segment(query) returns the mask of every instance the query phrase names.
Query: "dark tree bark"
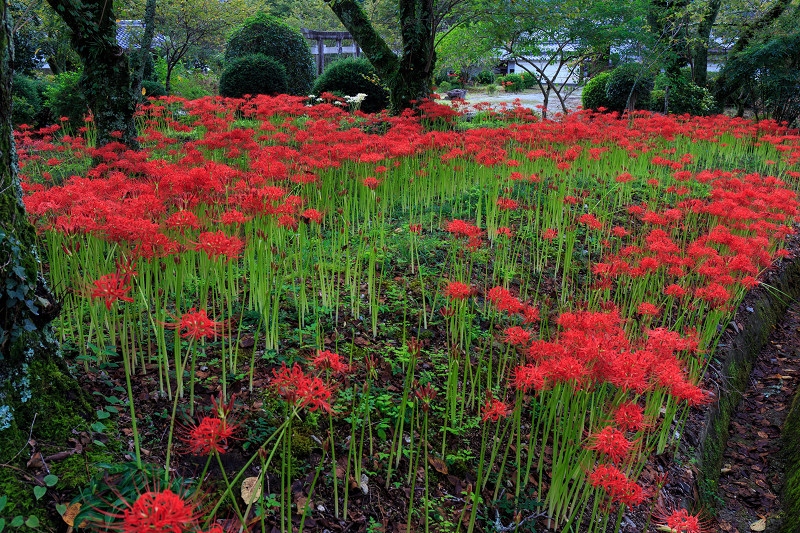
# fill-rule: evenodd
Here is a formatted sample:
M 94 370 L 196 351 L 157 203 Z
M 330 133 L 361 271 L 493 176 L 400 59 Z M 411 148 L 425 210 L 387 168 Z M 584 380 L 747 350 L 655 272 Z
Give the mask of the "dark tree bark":
M 722 4 L 722 0 L 710 0 L 706 12 L 699 24 L 697 31 L 698 41 L 695 45 L 693 51 L 693 64 L 694 82 L 701 87 L 705 87 L 708 80 L 708 50 L 710 42 L 710 35 Z
M 396 114 L 413 107 L 428 97 L 435 65 L 435 16 L 433 0 L 398 0 L 398 7 L 403 48 L 399 57 L 389 47 L 376 31 L 356 0 L 328 0 L 329 6 L 352 36 L 390 91 L 390 110 Z
M 128 60 L 125 53 L 118 45 L 116 39 L 116 20 L 110 0 L 47 0 L 72 31 L 72 44 L 83 64 L 82 87 L 93 114 L 97 132 L 97 145 L 101 146 L 113 142 L 121 142 L 132 148 L 137 148 L 135 124 L 133 118 L 138 98 L 132 91 Z M 118 139 L 110 134 L 116 130 L 123 135 Z
M 58 314 L 59 305 L 47 288 L 41 276 L 34 229 L 28 220 L 22 200 L 22 193 L 17 173 L 17 158 L 11 123 L 11 60 L 13 56 L 12 26 L 7 2 L 3 0 L 0 10 L 0 288 L 0 371 L 0 463 L 25 462 L 26 454 L 20 454 L 25 450 L 29 433 L 34 438 L 66 445 L 70 429 L 79 427 L 79 419 L 91 419 L 84 392 L 70 375 L 48 324 Z M 0 478 L 8 474 L 0 469 Z
M 682 18 L 682 14 L 688 4 L 688 0 L 653 0 L 647 14 L 647 19 L 649 26 L 660 42 L 663 42 L 664 53 L 662 61 L 665 73 L 671 77 L 680 77 L 680 69 L 689 62 L 689 52 L 687 31 L 688 27 L 687 21 Z
M 145 11 L 144 25 L 145 25 L 139 52 L 136 61 L 136 67 L 132 86 L 134 95 L 140 94 L 145 72 L 145 67 L 150 59 L 149 56 L 151 51 L 155 33 L 156 0 L 147 0 Z

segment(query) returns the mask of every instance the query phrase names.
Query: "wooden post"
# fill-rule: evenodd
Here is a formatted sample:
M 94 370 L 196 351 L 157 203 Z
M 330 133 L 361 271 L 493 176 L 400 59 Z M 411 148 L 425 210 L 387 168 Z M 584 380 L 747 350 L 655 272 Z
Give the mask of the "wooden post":
M 324 69 L 324 43 L 322 37 L 317 37 L 317 74 L 318 76 L 322 74 Z

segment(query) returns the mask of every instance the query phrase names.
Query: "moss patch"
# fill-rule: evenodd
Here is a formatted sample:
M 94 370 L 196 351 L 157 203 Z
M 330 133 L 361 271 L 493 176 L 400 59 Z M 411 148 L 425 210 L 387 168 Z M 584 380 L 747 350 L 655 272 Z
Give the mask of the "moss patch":
M 800 532 L 800 489 L 800 393 L 796 393 L 790 412 L 785 422 L 782 435 L 783 457 L 786 475 L 781 495 L 782 499 L 784 520 L 779 533 L 796 533 Z

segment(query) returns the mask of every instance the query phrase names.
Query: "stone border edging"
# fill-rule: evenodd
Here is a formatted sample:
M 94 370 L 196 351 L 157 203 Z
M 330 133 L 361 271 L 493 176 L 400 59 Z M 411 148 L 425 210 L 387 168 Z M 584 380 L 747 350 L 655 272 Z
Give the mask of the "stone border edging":
M 689 509 L 698 504 L 703 508 L 715 508 L 723 453 L 727 443 L 731 418 L 744 394 L 756 359 L 767 342 L 774 328 L 782 319 L 791 302 L 800 296 L 800 257 L 795 257 L 785 262 L 785 267 L 765 280 L 772 288 L 759 287 L 753 298 L 740 306 L 733 320 L 742 324 L 738 331 L 723 344 L 718 344 L 714 356 L 719 362 L 719 381 L 716 393 L 718 399 L 703 415 L 698 437 L 699 444 L 693 457 L 697 460 L 697 468 L 694 475 L 694 495 L 690 494 L 683 499 Z M 791 411 L 800 420 L 800 401 L 795 401 Z M 800 468 L 800 451 L 795 456 Z

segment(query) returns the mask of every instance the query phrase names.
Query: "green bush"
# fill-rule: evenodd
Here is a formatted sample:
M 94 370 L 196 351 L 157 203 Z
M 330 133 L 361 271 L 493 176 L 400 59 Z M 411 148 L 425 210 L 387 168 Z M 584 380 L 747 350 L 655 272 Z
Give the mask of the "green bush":
M 364 113 L 376 113 L 386 108 L 389 103 L 389 91 L 382 85 L 374 68 L 369 61 L 363 58 L 356 59 L 351 57 L 331 63 L 314 84 L 312 92 L 318 96 L 324 92 L 335 92 L 350 96 L 355 96 L 359 93 L 365 93 L 366 97 L 362 102 L 360 108 Z
M 663 113 L 665 112 L 665 102 L 666 94 L 665 90 L 661 89 L 654 89 L 650 95 L 650 102 L 649 109 L 654 112 Z
M 583 108 L 596 110 L 602 107 L 609 108 L 609 103 L 605 93 L 610 76 L 610 72 L 602 72 L 588 81 L 584 87 L 582 92 L 581 101 Z
M 45 107 L 49 107 L 57 121 L 61 117 L 67 117 L 72 126 L 78 128 L 83 126 L 83 118 L 89 111 L 87 102 L 80 85 L 81 72 L 74 71 L 59 74 L 54 77 L 53 82 L 44 90 L 45 102 Z
M 234 30 L 227 43 L 225 58 L 226 63 L 238 58 L 255 54 L 262 54 L 274 59 L 285 68 L 288 81 L 288 93 L 295 95 L 308 95 L 312 88 L 314 76 L 314 64 L 307 40 L 296 30 L 271 16 L 261 13 L 246 20 L 242 26 Z
M 219 92 L 221 96 L 233 98 L 240 98 L 245 95 L 272 94 L 286 93 L 288 89 L 288 79 L 286 70 L 276 59 L 260 54 L 254 54 L 235 59 L 228 64 L 220 77 Z
M 481 84 L 490 84 L 495 82 L 495 75 L 492 71 L 488 70 L 482 70 L 477 75 L 477 81 Z
M 690 81 L 688 77 L 672 78 L 664 76 L 663 86 L 668 107 L 667 112 L 671 114 L 687 114 L 701 116 L 707 115 L 711 113 L 715 110 L 716 106 L 715 100 L 708 89 L 699 86 Z M 663 111 L 663 98 L 662 100 L 661 111 Z
M 523 79 L 521 75 L 512 73 L 505 76 L 504 85 L 506 92 L 521 92 L 524 88 L 524 84 Z
M 635 107 L 649 106 L 650 100 L 650 93 L 653 88 L 654 80 L 653 74 L 644 70 L 641 65 L 634 63 L 629 63 L 618 66 L 611 73 L 606 88 L 606 94 L 609 109 L 613 111 L 623 111 L 628 108 L 630 102 Z
M 142 97 L 145 101 L 149 98 L 153 97 L 157 98 L 158 97 L 167 95 L 166 90 L 164 86 L 161 82 L 150 80 L 142 80 L 142 88 L 144 89 L 144 93 Z
M 536 85 L 536 81 L 535 77 L 531 74 L 527 72 L 523 72 L 521 76 L 523 80 L 523 85 L 525 89 L 531 89 Z
M 504 77 L 506 76 L 497 76 L 495 79 L 495 84 L 497 84 L 499 86 L 503 86 L 504 83 L 506 78 Z
M 25 124 L 35 126 L 37 122 L 37 116 L 40 112 L 42 108 L 39 87 L 39 82 L 35 79 L 30 77 L 15 73 L 12 78 L 12 121 L 14 125 Z
M 438 94 L 443 94 L 453 89 L 453 85 L 449 82 L 448 81 L 444 81 L 440 83 L 439 82 L 437 89 Z

